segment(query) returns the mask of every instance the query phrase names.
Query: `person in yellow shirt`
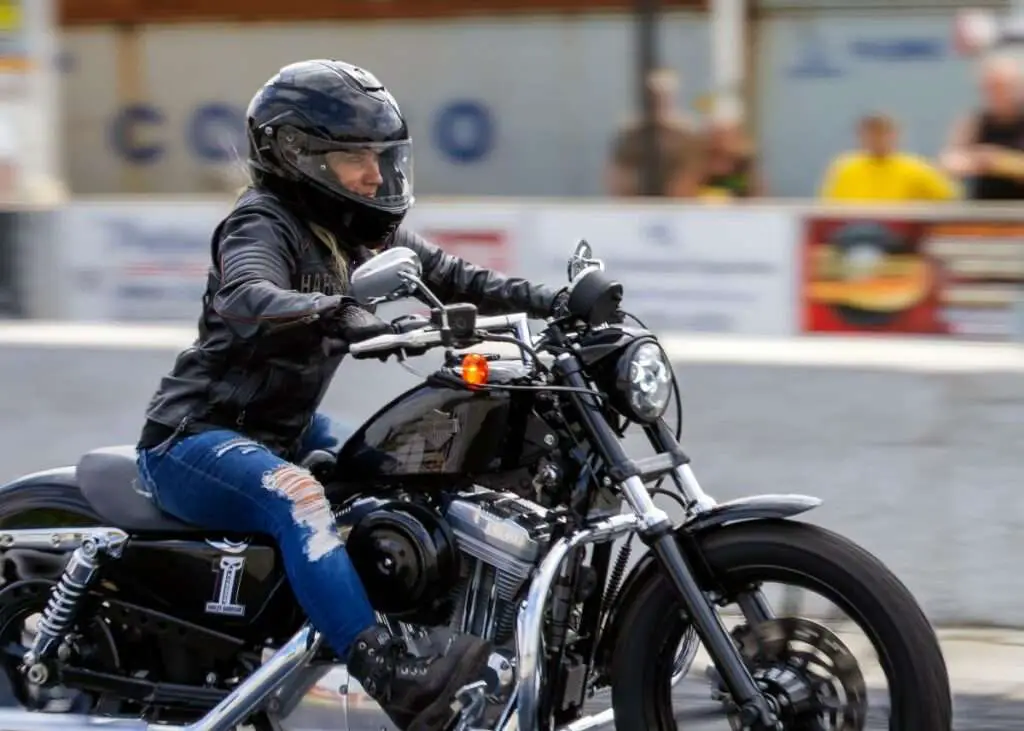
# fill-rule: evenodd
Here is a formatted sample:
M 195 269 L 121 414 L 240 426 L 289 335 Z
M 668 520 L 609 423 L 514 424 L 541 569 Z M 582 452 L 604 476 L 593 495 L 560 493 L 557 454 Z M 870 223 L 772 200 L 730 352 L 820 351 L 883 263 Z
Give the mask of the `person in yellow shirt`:
M 821 198 L 830 201 L 861 202 L 946 201 L 958 198 L 960 194 L 957 184 L 937 168 L 921 157 L 898 151 L 898 131 L 895 122 L 885 115 L 869 115 L 859 122 L 858 129 L 861 145 L 860 151 L 843 154 L 833 161 L 826 174 L 820 193 Z

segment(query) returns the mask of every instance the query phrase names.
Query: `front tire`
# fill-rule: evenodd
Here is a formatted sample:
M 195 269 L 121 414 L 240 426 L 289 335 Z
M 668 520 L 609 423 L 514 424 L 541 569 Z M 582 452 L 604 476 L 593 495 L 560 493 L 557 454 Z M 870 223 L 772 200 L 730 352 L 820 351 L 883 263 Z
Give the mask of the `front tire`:
M 935 632 L 906 587 L 875 557 L 841 536 L 808 524 L 788 521 L 760 521 L 724 527 L 699 539 L 707 562 L 719 582 L 732 595 L 764 582 L 779 582 L 810 589 L 833 602 L 861 627 L 874 647 L 887 679 L 891 698 L 890 731 L 950 731 L 952 727 L 952 702 L 947 668 Z M 659 573 L 635 594 L 631 607 L 623 608 L 620 633 L 611 657 L 611 686 L 616 728 L 667 731 L 678 728 L 673 715 L 670 676 L 680 638 L 689 624 L 673 587 Z

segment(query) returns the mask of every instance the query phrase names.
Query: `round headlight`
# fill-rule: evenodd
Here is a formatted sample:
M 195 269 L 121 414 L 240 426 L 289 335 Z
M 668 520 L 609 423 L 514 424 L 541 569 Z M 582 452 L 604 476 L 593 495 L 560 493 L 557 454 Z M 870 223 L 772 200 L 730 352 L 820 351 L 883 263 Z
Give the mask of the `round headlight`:
M 656 342 L 645 341 L 628 349 L 623 355 L 619 367 L 618 387 L 625 404 L 627 415 L 639 421 L 652 422 L 660 418 L 667 410 L 671 401 L 673 389 L 672 371 L 664 351 Z

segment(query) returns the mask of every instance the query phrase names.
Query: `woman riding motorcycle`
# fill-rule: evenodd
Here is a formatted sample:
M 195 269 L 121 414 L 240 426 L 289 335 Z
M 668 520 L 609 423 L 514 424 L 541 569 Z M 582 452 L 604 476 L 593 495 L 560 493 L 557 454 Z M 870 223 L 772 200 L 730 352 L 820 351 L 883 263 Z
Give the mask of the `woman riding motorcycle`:
M 394 98 L 371 73 L 339 60 L 309 60 L 284 67 L 255 94 L 247 110 L 248 164 L 253 181 L 212 235 L 212 261 L 196 342 L 179 356 L 150 403 L 138 448 L 138 466 L 155 503 L 168 514 L 208 529 L 271 534 L 279 546 L 293 591 L 311 621 L 365 689 L 401 729 L 430 729 L 447 719 L 455 690 L 482 677 L 491 647 L 473 636 L 457 636 L 441 654 L 416 658 L 376 620 L 366 593 L 340 539 L 323 486 L 297 463 L 312 450 L 336 451 L 342 445 L 330 419 L 316 411 L 341 360 L 337 341 L 352 343 L 391 331 L 391 326 L 346 296 L 349 272 L 379 250 L 394 245 L 409 247 L 422 259 L 424 281 L 442 301 L 467 301 L 492 314 L 522 310 L 541 319 L 562 310 L 566 293 L 483 269 L 446 254 L 400 224 L 413 203 L 411 142 L 407 125 Z

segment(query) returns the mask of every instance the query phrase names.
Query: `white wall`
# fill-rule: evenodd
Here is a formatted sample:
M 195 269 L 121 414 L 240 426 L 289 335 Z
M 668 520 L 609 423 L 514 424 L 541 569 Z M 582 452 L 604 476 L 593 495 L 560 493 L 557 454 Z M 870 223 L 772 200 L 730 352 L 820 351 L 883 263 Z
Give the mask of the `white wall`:
M 140 126 L 139 142 L 165 145 L 162 156 L 154 163 L 131 166 L 110 142 L 111 124 L 125 99 L 118 99 L 118 40 L 110 29 L 72 29 L 63 34 L 68 67 L 63 83 L 68 172 L 75 192 L 90 194 L 118 192 L 137 184 L 146 192 L 185 193 L 208 190 L 213 165 L 203 162 L 187 144 L 187 128 L 197 107 L 223 102 L 239 116 L 257 88 L 283 65 L 302 58 L 334 56 L 367 66 L 395 92 L 412 124 L 416 148 L 416 183 L 423 194 L 587 195 L 601 192 L 603 163 L 614 128 L 633 108 L 633 24 L 629 16 L 579 16 L 571 18 L 351 24 L 154 26 L 140 31 L 141 100 L 155 105 L 167 119 L 160 127 Z M 461 99 L 475 100 L 489 109 L 496 125 L 490 154 L 475 162 L 458 163 L 444 156 L 432 128 L 444 106 Z M 706 23 L 700 15 L 668 13 L 662 30 L 665 62 L 693 80 L 690 95 L 702 93 L 710 60 Z M 240 146 L 245 142 L 236 123 L 207 128 Z
M 219 102 L 240 116 L 253 91 L 283 64 L 302 58 L 333 55 L 368 66 L 394 90 L 411 121 L 416 142 L 416 180 L 421 195 L 595 195 L 602 191 L 602 172 L 613 131 L 634 106 L 634 24 L 630 16 L 584 16 L 430 22 L 153 26 L 139 31 L 139 100 L 155 105 L 166 118 L 159 126 L 138 126 L 138 143 L 163 145 L 162 157 L 150 164 L 130 165 L 110 142 L 110 129 L 119 109 L 130 100 L 119 90 L 118 43 L 113 30 L 75 28 L 64 33 L 63 42 L 70 67 L 64 76 L 66 166 L 74 191 L 89 194 L 135 190 L 164 193 L 193 193 L 212 189 L 220 166 L 203 161 L 187 144 L 187 129 L 197 108 Z M 901 121 L 907 149 L 930 156 L 937 152 L 954 117 L 977 103 L 972 64 L 956 55 L 952 45 L 954 10 L 840 10 L 769 14 L 762 22 L 754 63 L 759 139 L 766 176 L 775 194 L 812 195 L 830 158 L 854 144 L 854 121 L 867 111 L 884 110 Z M 689 102 L 709 91 L 711 62 L 707 21 L 699 14 L 668 13 L 660 36 L 664 62 L 684 75 L 684 98 Z M 433 129 L 444 107 L 462 98 L 479 102 L 489 110 L 495 125 L 492 149 L 479 160 L 461 163 L 446 157 Z M 212 123 L 204 129 L 211 142 L 244 143 L 237 123 Z

